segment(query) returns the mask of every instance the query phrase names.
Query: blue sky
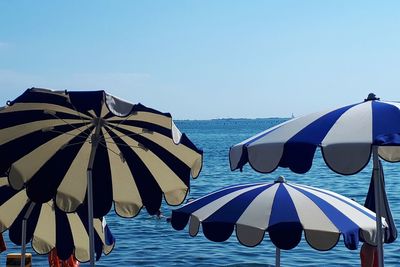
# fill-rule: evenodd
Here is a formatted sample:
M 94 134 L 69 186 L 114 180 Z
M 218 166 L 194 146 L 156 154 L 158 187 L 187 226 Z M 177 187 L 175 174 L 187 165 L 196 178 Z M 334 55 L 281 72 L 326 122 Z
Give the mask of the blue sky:
M 293 113 L 297 116 L 324 109 L 362 101 L 370 91 L 387 100 L 400 100 L 400 1 L 287 1 L 228 0 L 134 1 L 20 1 L 2 0 L 0 4 L 0 104 L 16 97 L 28 87 L 41 87 L 55 89 L 82 90 L 104 89 L 131 102 L 139 102 L 150 107 L 169 112 L 177 119 L 204 119 L 234 117 L 254 118 L 259 117 L 288 117 Z

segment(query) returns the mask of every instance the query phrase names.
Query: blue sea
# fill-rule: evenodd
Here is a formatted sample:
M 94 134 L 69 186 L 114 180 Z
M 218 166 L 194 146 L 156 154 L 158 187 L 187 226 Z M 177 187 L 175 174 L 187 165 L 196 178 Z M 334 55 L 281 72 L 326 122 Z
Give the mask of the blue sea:
M 183 231 L 175 231 L 166 220 L 159 220 L 150 216 L 143 211 L 136 217 L 131 219 L 120 218 L 111 211 L 107 217 L 107 221 L 116 239 L 116 245 L 114 249 L 108 256 L 104 256 L 97 262 L 97 266 L 190 266 L 203 267 L 214 266 L 228 266 L 232 267 L 245 266 L 273 266 L 275 262 L 275 248 L 266 235 L 264 241 L 258 246 L 251 248 L 240 245 L 235 236 L 222 243 L 215 243 L 206 239 L 201 232 L 195 237 L 189 237 L 187 226 Z M 301 175 L 296 175 L 285 169 L 278 169 L 270 174 L 260 174 L 247 166 L 241 171 L 230 172 L 228 155 L 229 147 L 253 135 L 285 120 L 277 118 L 269 119 L 229 119 L 194 121 L 177 121 L 176 124 L 181 131 L 186 133 L 195 144 L 204 151 L 204 166 L 198 179 L 192 180 L 189 198 L 196 198 L 222 187 L 235 184 L 264 181 L 272 181 L 279 175 L 284 175 L 288 181 L 319 187 L 334 191 L 353 199 L 363 204 L 368 190 L 372 169 L 371 164 L 358 174 L 350 176 L 338 175 L 326 167 L 318 150 L 312 168 L 308 173 Z M 336 247 L 329 251 L 322 252 L 312 249 L 304 240 L 294 249 L 281 252 L 281 266 L 360 266 L 359 250 L 349 250 L 345 247 L 341 239 Z M 383 162 L 387 194 L 396 224 L 400 227 L 400 164 Z M 391 244 L 386 244 L 384 248 L 386 266 L 400 266 L 400 241 L 398 240 Z M 20 248 L 11 244 L 8 240 L 8 233 L 4 234 L 9 250 L 0 254 L 0 266 L 5 266 L 6 253 L 18 252 Z M 33 266 L 47 266 L 47 256 L 40 256 L 33 253 Z M 164 204 L 161 209 L 167 217 L 173 208 Z

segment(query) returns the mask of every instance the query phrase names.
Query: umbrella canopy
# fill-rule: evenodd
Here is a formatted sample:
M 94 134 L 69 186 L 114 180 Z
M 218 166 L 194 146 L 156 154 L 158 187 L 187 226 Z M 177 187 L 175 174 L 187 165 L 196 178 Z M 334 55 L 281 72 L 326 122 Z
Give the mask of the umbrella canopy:
M 247 162 L 257 171 L 265 173 L 272 172 L 278 167 L 286 167 L 296 173 L 305 173 L 311 168 L 314 155 L 317 147 L 321 147 L 323 157 L 327 165 L 334 171 L 341 174 L 353 174 L 358 172 L 366 166 L 370 159 L 373 146 L 379 146 L 378 152 L 380 157 L 387 161 L 394 162 L 400 161 L 400 102 L 381 101 L 372 94 L 363 102 L 292 119 L 267 130 L 230 148 L 230 164 L 232 170 L 242 168 Z
M 144 205 L 151 214 L 156 213 L 160 207 L 163 193 L 168 204 L 177 205 L 185 199 L 190 183 L 190 175 L 197 178 L 202 166 L 202 151 L 198 150 L 188 138 L 175 127 L 170 114 L 157 111 L 138 104 L 134 105 L 101 91 L 53 91 L 45 89 L 32 88 L 27 90 L 19 97 L 0 110 L 0 154 L 6 155 L 0 163 L 0 173 L 7 173 L 11 187 L 18 190 L 25 186 L 30 200 L 39 203 L 45 203 L 55 197 L 56 205 L 63 211 L 72 212 L 84 201 L 87 187 L 87 171 L 92 171 L 93 181 L 94 217 L 106 216 L 114 201 L 116 213 L 123 217 L 134 217 Z M 93 151 L 92 146 L 95 142 L 97 146 Z
M 46 203 L 34 205 L 31 214 L 27 220 L 27 227 L 26 240 L 31 242 L 32 248 L 39 254 L 46 254 L 55 248 L 59 257 L 64 260 L 68 259 L 73 254 L 77 260 L 84 262 L 89 261 L 89 242 L 87 216 L 87 207 L 79 207 L 76 212 L 66 214 L 56 207 L 52 200 Z M 0 233 L 9 230 L 10 240 L 17 245 L 21 245 L 22 235 L 21 227 L 24 216 L 32 203 L 28 198 L 25 189 L 18 191 L 11 188 L 8 184 L 6 178 L 0 178 Z M 97 260 L 100 258 L 102 253 L 109 254 L 112 250 L 115 244 L 115 240 L 105 222 L 104 218 L 100 219 L 94 219 L 95 237 L 95 247 Z
M 0 163 L 0 174 L 6 174 L 12 187 L 18 191 L 25 186 L 28 197 L 35 203 L 45 203 L 54 198 L 57 207 L 66 212 L 74 212 L 87 196 L 90 240 L 91 265 L 94 265 L 94 247 L 93 218 L 105 216 L 111 208 L 113 201 L 116 213 L 123 217 L 134 217 L 144 205 L 150 214 L 156 214 L 160 208 L 163 194 L 168 204 L 175 205 L 182 203 L 189 189 L 190 183 L 190 176 L 197 177 L 202 167 L 202 151 L 197 149 L 191 141 L 177 129 L 169 113 L 163 113 L 139 104 L 132 104 L 110 95 L 103 91 L 52 91 L 47 89 L 33 88 L 27 90 L 14 101 L 8 101 L 6 106 L 0 110 L 0 153 L 7 156 Z
M 227 240 L 231 235 L 236 225 L 236 235 L 241 244 L 248 246 L 257 246 L 263 239 L 266 231 L 269 235 L 271 240 L 278 249 L 291 249 L 297 246 L 301 239 L 302 231 L 309 245 L 318 250 L 328 250 L 335 246 L 342 235 L 347 249 L 357 249 L 360 240 L 373 244 L 376 244 L 376 233 L 375 214 L 369 210 L 350 199 L 330 191 L 303 185 L 287 183 L 281 176 L 275 183 L 260 183 L 231 186 L 214 192 L 187 204 L 172 212 L 171 225 L 177 230 L 182 230 L 190 219 L 189 233 L 193 236 L 197 235 L 201 223 L 205 237 L 213 241 L 220 242 Z
M 369 163 L 372 154 L 373 158 L 375 183 L 374 194 L 377 203 L 381 203 L 385 195 L 380 185 L 381 168 L 379 162 L 379 157 L 390 162 L 400 162 L 400 102 L 382 101 L 371 93 L 363 102 L 343 107 L 292 119 L 267 130 L 230 148 L 230 165 L 232 170 L 241 169 L 248 162 L 254 170 L 265 173 L 274 171 L 278 167 L 285 167 L 297 173 L 305 173 L 311 168 L 314 155 L 317 147 L 320 147 L 326 164 L 335 172 L 346 175 L 358 173 Z M 378 237 L 378 251 L 380 266 L 383 266 L 383 251 L 382 238 Z M 382 216 L 381 205 L 377 205 L 376 211 L 378 219 Z M 377 220 L 377 229 L 381 229 L 379 220 Z M 382 236 L 379 230 L 377 235 Z

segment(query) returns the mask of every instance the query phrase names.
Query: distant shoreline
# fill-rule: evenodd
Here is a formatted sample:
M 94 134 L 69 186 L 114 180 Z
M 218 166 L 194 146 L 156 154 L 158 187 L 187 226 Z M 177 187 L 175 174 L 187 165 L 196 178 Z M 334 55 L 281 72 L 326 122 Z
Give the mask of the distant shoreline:
M 196 121 L 247 121 L 266 120 L 285 120 L 292 119 L 289 117 L 269 117 L 265 118 L 226 118 L 208 119 L 175 119 L 173 120 L 177 122 Z

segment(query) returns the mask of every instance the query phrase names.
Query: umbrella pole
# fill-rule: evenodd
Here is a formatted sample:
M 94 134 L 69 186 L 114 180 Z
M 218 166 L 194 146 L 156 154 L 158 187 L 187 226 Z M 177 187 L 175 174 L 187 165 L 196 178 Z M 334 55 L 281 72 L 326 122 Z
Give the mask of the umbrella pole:
M 383 248 L 382 224 L 381 218 L 382 218 L 381 204 L 380 206 L 381 194 L 380 190 L 381 184 L 380 186 L 381 180 L 381 167 L 379 163 L 378 148 L 377 146 L 373 146 L 373 166 L 374 176 L 373 174 L 374 180 L 374 194 L 375 202 L 376 220 L 377 236 L 378 262 L 380 267 L 384 267 L 384 260 L 383 255 L 384 257 Z
M 280 248 L 276 247 L 276 256 L 275 267 L 280 267 Z
M 27 225 L 27 221 L 35 205 L 35 203 L 33 202 L 31 202 L 23 218 L 22 225 L 22 238 L 21 257 L 20 267 L 25 267 L 25 262 L 26 254 L 25 256 L 26 250 L 26 239 Z
M 93 199 L 92 176 L 92 170 L 96 152 L 99 143 L 100 131 L 101 126 L 102 122 L 101 118 L 95 118 L 93 122 L 96 125 L 95 132 L 91 137 L 91 143 L 92 143 L 87 172 L 87 184 L 88 206 L 88 217 L 89 239 L 90 261 L 90 266 L 95 266 L 94 253 L 94 238 L 93 215 Z

